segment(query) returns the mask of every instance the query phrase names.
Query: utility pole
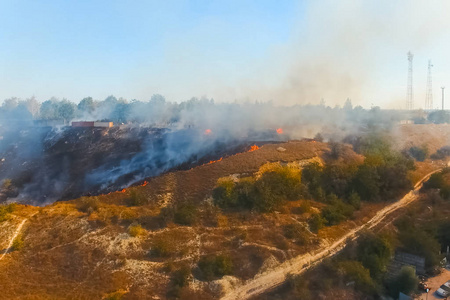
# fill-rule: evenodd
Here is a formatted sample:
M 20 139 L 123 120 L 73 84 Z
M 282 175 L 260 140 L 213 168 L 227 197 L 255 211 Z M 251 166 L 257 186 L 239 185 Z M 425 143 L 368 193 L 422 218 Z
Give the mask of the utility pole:
M 441 87 L 442 91 L 442 110 L 444 110 L 444 91 L 445 87 L 443 87 L 445 86 Z
M 432 70 L 431 70 L 433 66 L 431 63 L 431 60 L 429 60 L 428 63 L 428 67 L 427 86 L 425 104 L 425 109 L 428 110 L 432 110 L 433 108 L 433 103 L 432 84 Z
M 408 63 L 408 73 L 407 90 L 406 109 L 408 110 L 412 110 L 413 108 L 413 54 L 410 52 L 407 53 Z

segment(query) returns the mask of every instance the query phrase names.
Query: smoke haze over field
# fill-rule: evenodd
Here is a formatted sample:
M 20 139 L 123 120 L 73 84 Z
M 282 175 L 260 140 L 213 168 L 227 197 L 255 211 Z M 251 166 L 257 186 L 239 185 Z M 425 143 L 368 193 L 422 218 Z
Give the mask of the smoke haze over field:
M 0 189 L 0 201 L 4 198 L 43 204 L 60 199 L 70 199 L 86 193 L 102 193 L 124 188 L 140 180 L 178 168 L 189 168 L 228 155 L 247 150 L 251 145 L 292 139 L 311 138 L 320 132 L 325 139 L 340 140 L 348 135 L 357 134 L 370 128 L 388 128 L 403 118 L 400 112 L 381 111 L 378 107 L 367 111 L 359 107 L 353 109 L 349 100 L 343 108 L 322 106 L 304 106 L 277 107 L 269 103 L 239 104 L 217 104 L 207 99 L 193 99 L 179 104 L 167 102 L 159 95 L 154 95 L 149 102 L 128 102 L 111 96 L 100 102 L 85 98 L 77 105 L 67 101 L 52 100 L 44 102 L 33 116 L 30 109 L 34 108 L 32 100 L 23 101 L 9 100 L 0 108 L 0 182 L 5 183 L 5 179 L 12 179 L 12 188 Z M 128 123 L 111 129 L 73 128 L 62 125 L 71 120 L 103 120 Z M 55 122 L 59 122 L 59 126 L 54 126 Z
M 147 100 L 150 94 L 159 93 L 165 95 L 169 101 L 181 101 L 193 96 L 207 95 L 219 102 L 254 100 L 264 101 L 273 100 L 276 105 L 319 103 L 323 98 L 328 105 L 342 104 L 348 98 L 365 107 L 376 105 L 386 108 L 403 108 L 406 88 L 406 52 L 411 50 L 414 54 L 415 107 L 422 107 L 425 100 L 426 66 L 428 58 L 434 62 L 435 100 L 440 86 L 450 83 L 450 62 L 446 58 L 450 45 L 446 35 L 450 27 L 450 19 L 445 15 L 450 9 L 449 1 L 326 1 L 249 1 L 226 2 L 192 1 L 157 2 L 137 1 L 130 5 L 126 1 L 109 2 L 58 4 L 48 1 L 41 5 L 31 1 L 21 1 L 17 3 L 3 3 L 0 15 L 4 23 L 0 31 L 0 38 L 6 46 L 0 49 L 0 99 L 16 96 L 26 98 L 33 95 L 42 100 L 54 96 L 64 96 L 77 102 L 87 94 L 101 100 L 111 93 L 133 99 Z

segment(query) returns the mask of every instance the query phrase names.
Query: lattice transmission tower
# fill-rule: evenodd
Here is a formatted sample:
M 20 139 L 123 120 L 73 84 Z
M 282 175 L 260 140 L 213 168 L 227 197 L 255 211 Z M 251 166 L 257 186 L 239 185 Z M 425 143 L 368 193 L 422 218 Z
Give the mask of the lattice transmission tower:
M 433 66 L 430 59 L 428 62 L 428 67 L 427 86 L 426 90 L 425 109 L 428 110 L 432 110 L 433 108 L 433 101 L 432 82 L 432 68 Z
M 413 108 L 413 54 L 410 52 L 407 53 L 408 61 L 408 73 L 407 90 L 406 109 L 408 110 L 412 110 Z

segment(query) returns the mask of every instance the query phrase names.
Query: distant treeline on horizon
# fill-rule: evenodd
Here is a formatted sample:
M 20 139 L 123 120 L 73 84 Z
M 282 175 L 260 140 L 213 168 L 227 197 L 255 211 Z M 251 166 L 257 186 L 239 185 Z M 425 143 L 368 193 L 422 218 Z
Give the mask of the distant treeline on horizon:
M 84 98 L 77 104 L 65 99 L 52 98 L 41 103 L 34 97 L 24 100 L 16 98 L 5 99 L 0 109 L 0 121 L 29 122 L 35 120 L 59 120 L 65 123 L 74 120 L 111 121 L 117 123 L 130 123 L 128 122 L 159 124 L 188 123 L 194 123 L 200 119 L 207 123 L 213 123 L 219 119 L 228 121 L 233 119 L 250 120 L 254 119 L 257 124 L 268 120 L 270 124 L 283 123 L 292 123 L 292 118 L 306 120 L 299 123 L 330 123 L 330 119 L 339 124 L 348 122 L 368 126 L 379 123 L 391 124 L 407 120 L 417 123 L 446 123 L 450 121 L 449 115 L 444 111 L 436 111 L 428 113 L 422 110 L 407 111 L 403 110 L 381 110 L 378 106 L 367 110 L 360 106 L 353 106 L 349 98 L 342 107 L 338 106 L 333 107 L 327 106 L 323 103 L 316 105 L 307 104 L 287 107 L 277 106 L 272 102 L 233 103 L 215 103 L 213 99 L 203 98 L 195 98 L 182 102 L 167 102 L 163 95 L 156 94 L 148 101 L 130 100 L 109 96 L 103 101 L 95 100 L 91 97 Z M 298 123 L 297 119 L 294 123 Z

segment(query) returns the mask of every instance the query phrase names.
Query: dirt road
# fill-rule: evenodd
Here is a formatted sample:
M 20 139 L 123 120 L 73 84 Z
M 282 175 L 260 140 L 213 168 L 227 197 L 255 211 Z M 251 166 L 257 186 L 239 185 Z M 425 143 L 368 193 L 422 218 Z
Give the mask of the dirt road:
M 375 216 L 366 223 L 352 230 L 325 248 L 314 252 L 298 256 L 281 264 L 277 267 L 262 274 L 231 290 L 227 291 L 225 295 L 220 299 L 224 300 L 247 299 L 259 295 L 268 290 L 272 289 L 284 282 L 287 274 L 301 274 L 308 268 L 318 263 L 324 259 L 335 254 L 345 247 L 348 241 L 355 239 L 360 231 L 368 228 L 372 228 L 378 224 L 391 213 L 402 207 L 406 206 L 417 199 L 419 191 L 425 181 L 429 179 L 432 174 L 442 170 L 440 169 L 429 173 L 420 180 L 408 194 L 398 201 L 389 205 L 377 212 Z

